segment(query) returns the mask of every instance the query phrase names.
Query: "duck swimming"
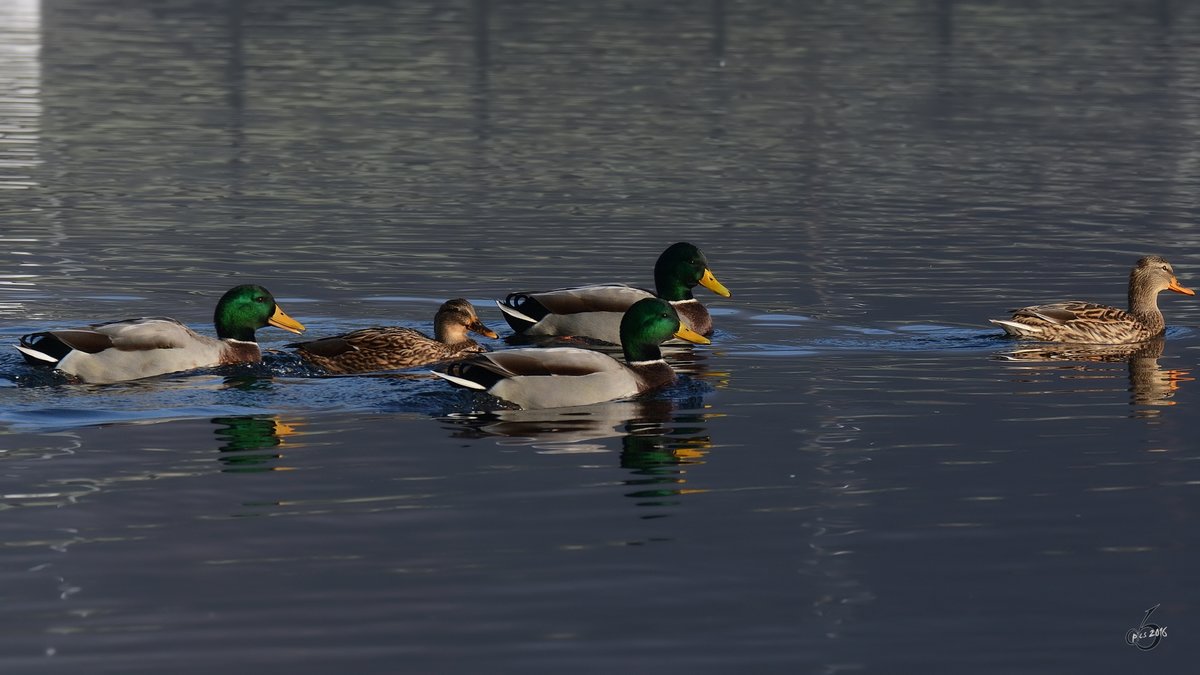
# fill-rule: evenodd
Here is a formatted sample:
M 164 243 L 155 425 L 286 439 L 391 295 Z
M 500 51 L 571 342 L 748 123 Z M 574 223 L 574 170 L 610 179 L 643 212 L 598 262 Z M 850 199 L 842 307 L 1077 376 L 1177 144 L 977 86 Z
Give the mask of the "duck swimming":
M 443 303 L 434 317 L 434 338 L 430 338 L 415 329 L 403 327 L 371 327 L 312 341 L 293 343 L 287 346 L 295 349 L 301 358 L 331 373 L 344 374 L 408 368 L 459 358 L 486 351 L 485 347 L 468 337 L 468 331 L 496 339 L 498 335 L 480 321 L 473 306 L 466 299 L 458 298 Z
M 685 241 L 670 245 L 659 257 L 654 267 L 655 293 L 623 284 L 597 284 L 548 291 L 512 293 L 497 303 L 508 323 L 517 334 L 532 336 L 581 336 L 621 345 L 620 327 L 624 313 L 635 303 L 645 298 L 658 297 L 670 303 L 678 313 L 682 324 L 697 334 L 710 337 L 714 329 L 709 311 L 692 295 L 692 289 L 699 284 L 723 297 L 730 297 L 730 291 L 718 281 L 708 266 L 707 257 L 695 246 Z
M 1165 321 L 1157 303 L 1158 294 L 1165 290 L 1188 295 L 1195 295 L 1195 291 L 1180 285 L 1170 263 L 1160 256 L 1146 256 L 1139 260 L 1130 273 L 1127 310 L 1089 302 L 1075 301 L 1025 307 L 1014 311 L 1011 319 L 990 319 L 991 323 L 1001 326 L 1010 335 L 1020 338 L 1051 342 L 1094 344 L 1128 344 L 1146 341 L 1164 333 Z
M 175 319 L 160 317 L 140 318 L 96 324 L 84 329 L 71 329 L 40 332 L 23 336 L 16 347 L 30 364 L 54 366 L 57 370 L 87 383 L 112 383 L 219 365 L 258 362 L 262 358 L 255 334 L 256 329 L 269 325 L 300 334 L 305 327 L 284 313 L 267 290 L 259 285 L 240 285 L 229 290 L 218 301 L 214 314 L 217 339 L 198 334 Z
M 526 409 L 580 406 L 633 396 L 674 382 L 675 373 L 662 357 L 660 344 L 674 336 L 697 344 L 708 344 L 710 340 L 681 325 L 675 309 L 666 301 L 656 298 L 645 298 L 634 303 L 623 316 L 620 328 L 625 363 L 595 351 L 577 348 L 523 348 L 492 352 L 449 364 L 437 375 L 458 386 L 484 391 Z

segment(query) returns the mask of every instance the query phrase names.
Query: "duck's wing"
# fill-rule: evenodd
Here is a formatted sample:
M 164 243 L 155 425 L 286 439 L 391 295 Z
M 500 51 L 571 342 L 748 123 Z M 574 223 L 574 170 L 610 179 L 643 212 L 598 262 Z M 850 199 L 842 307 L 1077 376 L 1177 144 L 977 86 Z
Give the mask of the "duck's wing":
M 624 366 L 613 358 L 597 351 L 569 347 L 504 350 L 481 355 L 468 360 L 466 364 L 477 364 L 481 367 L 504 377 L 533 376 L 553 376 L 576 377 L 602 372 L 611 372 L 623 370 Z
M 598 352 L 574 348 L 546 348 L 505 350 L 486 354 L 450 364 L 436 374 L 459 386 L 488 391 L 496 396 L 525 408 L 543 408 L 590 404 L 635 395 L 639 390 L 639 379 L 630 369 L 614 359 Z
M 290 344 L 302 358 L 334 373 L 351 373 L 401 369 L 444 361 L 484 350 L 479 344 L 469 339 L 454 345 L 448 345 L 431 338 L 414 329 L 403 327 L 373 327 L 317 340 Z
M 451 375 L 456 383 L 476 389 L 489 389 L 501 380 L 522 377 L 548 377 L 552 376 L 577 377 L 598 373 L 622 371 L 625 367 L 613 358 L 596 351 L 568 347 L 512 349 L 482 354 L 448 365 L 440 375 Z
M 1008 320 L 993 319 L 991 322 L 1002 327 L 1011 335 L 1043 341 L 1106 344 L 1125 344 L 1143 341 L 1161 332 L 1123 309 L 1100 304 L 1080 301 L 1067 302 L 1025 307 L 1013 311 L 1012 318 Z
M 306 354 L 328 358 L 335 357 L 358 350 L 345 336 L 340 335 L 315 340 L 290 343 L 285 346 Z
M 639 300 L 654 295 L 649 291 L 624 284 L 613 283 L 582 286 L 545 291 L 511 293 L 504 300 L 496 302 L 506 316 L 520 317 L 535 324 L 548 314 L 567 315 L 591 312 L 613 312 L 622 313 Z
M 286 346 L 314 355 L 329 358 L 356 351 L 389 351 L 410 349 L 415 345 L 419 345 L 434 341 L 417 330 L 405 327 L 370 327 L 316 340 L 292 343 Z
M 497 303 L 506 320 L 515 332 L 528 335 L 562 335 L 583 336 L 620 344 L 619 325 L 624 312 L 637 301 L 654 295 L 650 291 L 622 284 L 601 284 L 539 292 L 513 293 Z
M 1018 321 L 1022 318 L 1028 318 L 1037 319 L 1052 324 L 1064 324 L 1076 321 L 1105 322 L 1126 321 L 1132 318 L 1127 311 L 1118 308 L 1100 304 L 1082 301 L 1070 301 L 1066 302 L 1031 306 L 1013 310 L 1013 319 Z
M 63 372 L 90 383 L 108 383 L 137 379 L 209 366 L 258 360 L 260 354 L 256 344 L 223 341 L 200 335 L 173 319 L 153 317 L 98 324 L 88 329 L 51 331 L 23 336 L 19 348 L 31 362 L 50 362 Z
M 185 349 L 199 345 L 210 347 L 217 340 L 199 334 L 177 320 L 167 317 L 145 317 L 92 325 L 90 332 L 105 336 L 110 340 L 112 348 L 127 351 L 134 351 L 158 349 Z M 81 331 L 68 331 L 75 334 Z
M 623 284 L 598 284 L 527 294 L 550 312 L 563 315 L 590 312 L 618 312 L 622 313 L 639 300 L 654 296 L 650 291 Z
M 73 351 L 89 354 L 99 354 L 110 349 L 131 352 L 165 349 L 183 349 L 200 344 L 207 346 L 215 340 L 199 335 L 176 320 L 164 317 L 147 317 L 96 324 L 87 329 L 67 329 L 41 332 L 22 336 L 18 349 L 29 358 L 56 364 Z

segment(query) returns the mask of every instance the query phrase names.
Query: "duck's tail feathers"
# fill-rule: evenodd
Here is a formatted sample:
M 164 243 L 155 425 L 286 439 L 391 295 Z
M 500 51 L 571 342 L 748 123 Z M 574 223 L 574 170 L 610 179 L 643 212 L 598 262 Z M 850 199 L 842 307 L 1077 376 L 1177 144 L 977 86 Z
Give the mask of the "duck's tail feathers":
M 18 344 L 13 346 L 23 354 L 28 362 L 33 364 L 40 363 L 58 364 L 59 359 L 52 356 L 23 345 Z
M 518 309 L 518 305 L 520 300 L 527 297 L 522 294 L 511 294 L 503 301 L 496 301 L 497 306 L 501 311 L 505 320 L 515 332 L 520 333 L 538 323 L 539 320 L 532 318 Z
M 21 336 L 18 345 L 14 345 L 23 355 L 28 363 L 32 365 L 57 364 L 74 349 L 73 345 L 67 343 L 53 332 L 40 332 Z
M 1007 334 L 1017 336 L 1035 336 L 1043 332 L 1042 328 L 1025 324 L 1009 320 L 989 319 L 990 322 L 1003 328 Z
M 434 374 L 456 385 L 471 389 L 480 390 L 485 390 L 486 388 L 482 384 L 460 377 L 446 373 L 437 371 L 429 371 Z

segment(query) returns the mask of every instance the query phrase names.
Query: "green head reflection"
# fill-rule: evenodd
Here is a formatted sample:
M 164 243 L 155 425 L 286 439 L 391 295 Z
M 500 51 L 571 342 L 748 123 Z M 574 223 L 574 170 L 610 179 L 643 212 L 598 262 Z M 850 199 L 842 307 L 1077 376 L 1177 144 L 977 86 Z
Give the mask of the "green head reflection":
M 290 441 L 284 440 L 296 433 L 299 423 L 286 423 L 274 416 L 238 416 L 213 418 L 212 422 L 219 427 L 214 432 L 222 444 L 217 448 L 221 454 L 219 460 L 225 467 L 224 472 L 253 472 L 290 470 L 278 463 L 284 455 L 276 450 Z

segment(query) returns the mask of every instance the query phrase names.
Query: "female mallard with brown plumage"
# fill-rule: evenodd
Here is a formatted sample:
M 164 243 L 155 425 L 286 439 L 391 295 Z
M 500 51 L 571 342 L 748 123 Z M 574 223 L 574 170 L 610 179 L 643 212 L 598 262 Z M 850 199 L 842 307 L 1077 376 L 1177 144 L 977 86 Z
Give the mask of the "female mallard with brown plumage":
M 1080 301 L 1075 301 L 1027 307 L 1015 310 L 1011 320 L 992 319 L 991 322 L 1002 327 L 1010 336 L 1049 342 L 1104 344 L 1127 344 L 1141 342 L 1165 333 L 1165 320 L 1157 304 L 1158 293 L 1167 290 L 1187 295 L 1195 295 L 1195 291 L 1180 285 L 1169 262 L 1158 256 L 1147 256 L 1140 259 L 1131 271 L 1128 292 L 1129 310 L 1124 310 L 1109 306 Z
M 415 329 L 403 327 L 372 327 L 318 340 L 290 344 L 303 359 L 331 373 L 343 374 L 400 369 L 451 360 L 486 351 L 484 347 L 467 336 L 468 330 L 494 339 L 499 336 L 480 321 L 473 306 L 465 299 L 459 298 L 447 301 L 441 305 L 434 319 L 435 337 L 431 339 Z

